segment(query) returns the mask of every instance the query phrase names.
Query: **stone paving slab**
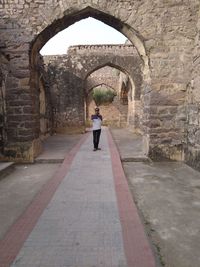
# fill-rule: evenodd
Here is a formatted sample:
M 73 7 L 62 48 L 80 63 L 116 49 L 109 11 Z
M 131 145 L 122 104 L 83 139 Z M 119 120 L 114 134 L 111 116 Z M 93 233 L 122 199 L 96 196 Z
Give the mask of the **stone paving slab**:
M 36 163 L 62 163 L 68 151 L 72 149 L 79 140 L 81 139 L 82 135 L 80 134 L 76 134 L 72 135 L 68 134 L 54 134 L 43 141 L 43 150 L 42 152 L 35 160 Z
M 59 164 L 16 164 L 13 172 L 8 175 L 0 181 L 0 240 L 2 239 L 8 230 L 16 220 L 30 204 L 34 198 L 41 189 L 47 182 L 47 181 L 53 177 L 59 167 Z
M 4 177 L 12 171 L 14 167 L 14 162 L 0 162 L 0 179 L 4 178 Z
M 129 129 L 127 128 L 113 128 L 112 127 L 111 132 L 114 137 L 114 140 L 117 145 L 118 149 L 121 159 L 123 162 L 128 161 L 148 161 L 148 158 L 144 151 L 143 147 L 144 147 L 142 135 L 134 133 Z
M 158 253 L 162 266 L 169 267 L 200 267 L 200 178 L 200 173 L 181 162 L 153 162 L 151 163 L 135 162 L 133 163 L 124 163 L 124 168 L 132 193 L 137 201 L 137 205 L 143 217 L 153 244 L 157 247 Z

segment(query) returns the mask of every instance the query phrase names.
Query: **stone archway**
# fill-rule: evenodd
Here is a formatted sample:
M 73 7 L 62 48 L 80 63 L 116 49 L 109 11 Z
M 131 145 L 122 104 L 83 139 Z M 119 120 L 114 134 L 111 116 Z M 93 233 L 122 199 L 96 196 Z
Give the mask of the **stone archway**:
M 106 84 L 106 80 L 105 83 L 94 85 L 88 92 L 86 99 L 86 120 L 87 124 L 85 125 L 91 126 L 91 115 L 94 114 L 94 110 L 97 105 L 100 108 L 101 114 L 103 117 L 103 125 L 106 125 L 110 127 L 125 127 L 127 122 L 127 106 L 124 107 L 124 110 L 120 109 L 119 106 L 120 104 L 119 99 L 117 95 L 117 91 L 116 88 L 113 88 Z M 108 90 L 114 93 L 115 95 L 112 101 L 112 102 L 103 103 L 99 104 L 96 104 L 93 98 L 93 94 L 96 90 L 99 92 L 103 91 Z
M 6 86 L 7 78 L 9 71 L 9 67 L 8 60 L 4 57 L 6 56 L 0 54 L 0 158 L 1 158 L 4 152 L 4 147 L 7 140 L 6 126 L 6 101 L 5 97 L 6 91 Z
M 102 4 L 94 4 L 89 1 L 84 3 L 76 2 L 59 5 L 45 1 L 45 3 L 35 4 L 33 13 L 32 6 L 27 5 L 19 15 L 17 23 L 19 30 L 18 37 L 26 38 L 26 42 L 21 45 L 17 45 L 18 49 L 16 49 L 16 45 L 14 40 L 12 40 L 13 44 L 14 54 L 10 49 L 7 53 L 12 54 L 11 64 L 13 72 L 16 90 L 9 90 L 7 97 L 8 106 L 7 110 L 8 114 L 8 120 L 7 124 L 8 132 L 8 142 L 5 148 L 5 156 L 9 157 L 13 157 L 20 160 L 25 160 L 32 161 L 35 156 L 41 151 L 40 140 L 40 129 L 39 106 L 39 93 L 40 65 L 40 57 L 39 52 L 43 45 L 53 36 L 58 32 L 77 21 L 90 16 L 95 18 L 111 26 L 127 36 L 129 33 L 129 39 L 134 42 L 143 60 L 145 68 L 147 66 L 144 59 L 146 56 L 144 45 L 142 50 L 140 43 L 142 43 L 138 34 L 121 16 L 113 13 L 112 9 Z M 14 116 L 10 111 L 12 107 L 18 105 L 21 100 L 23 112 L 16 112 Z M 10 11 L 6 6 L 2 13 L 8 14 Z M 12 24 L 15 26 L 16 14 Z M 18 126 L 13 129 L 13 122 Z M 17 15 L 18 9 L 14 8 Z M 27 67 L 22 69 L 22 65 Z M 10 19 L 12 21 L 12 13 Z M 16 96 L 16 92 L 20 99 Z M 8 37 L 2 36 L 6 39 Z
M 144 83 L 143 79 L 142 70 L 142 62 L 136 51 L 134 46 L 130 45 L 93 45 L 91 46 L 81 46 L 77 47 L 77 46 L 73 47 L 78 57 L 75 59 L 80 61 L 86 58 L 89 63 L 85 67 L 83 64 L 82 70 L 80 75 L 81 75 L 85 81 L 92 73 L 107 66 L 116 69 L 120 71 L 129 77 L 132 88 L 131 98 L 134 98 L 135 100 L 139 100 L 141 96 L 141 91 Z M 84 49 L 86 53 L 92 52 L 90 56 L 84 57 Z M 81 54 L 78 52 L 80 47 Z
M 125 1 L 118 3 L 114 0 L 108 1 L 104 0 L 96 2 L 89 0 L 81 1 L 77 0 L 71 1 L 30 1 L 19 5 L 15 2 L 3 2 L 0 8 L 2 18 L 0 24 L 8 24 L 9 26 L 0 28 L 1 38 L 1 50 L 9 60 L 11 71 L 9 75 L 9 81 L 6 85 L 6 98 L 8 139 L 4 155 L 20 159 L 32 160 L 39 144 L 39 115 L 38 74 L 39 70 L 37 63 L 40 49 L 53 35 L 77 21 L 90 16 L 95 18 L 109 25 L 124 34 L 135 46 L 142 60 L 143 85 L 142 90 L 142 100 L 144 104 L 143 121 L 143 130 L 146 137 L 147 149 L 152 157 L 163 157 L 178 159 L 183 159 L 183 148 L 186 141 L 186 112 L 185 105 L 187 85 L 191 80 L 191 74 L 193 55 L 197 25 L 199 6 L 196 1 L 184 2 L 173 4 L 169 2 L 162 3 L 159 1 L 155 2 Z
M 86 117 L 88 117 L 88 113 L 87 108 L 88 105 L 87 100 L 88 93 L 94 87 L 104 83 L 108 86 L 112 88 L 116 91 L 117 95 L 115 99 L 115 107 L 118 111 L 116 113 L 119 118 L 113 118 L 119 122 L 114 124 L 116 125 L 126 127 L 128 127 L 135 132 L 142 133 L 141 124 L 141 102 L 140 95 L 141 89 L 139 85 L 141 81 L 141 77 L 136 74 L 133 78 L 129 74 L 126 69 L 122 68 L 122 66 L 114 65 L 113 63 L 109 63 L 102 66 L 101 65 L 96 68 L 88 73 L 85 79 L 86 80 L 85 84 L 86 110 Z M 119 72 L 116 77 L 112 74 L 110 76 L 108 69 L 102 75 L 100 71 L 103 71 L 105 68 L 109 68 Z M 92 75 L 95 75 L 94 79 Z
M 132 45 L 82 45 L 78 46 L 73 46 L 68 49 L 68 54 L 59 56 L 45 56 L 44 60 L 47 72 L 49 75 L 50 87 L 51 89 L 53 102 L 58 98 L 57 91 L 59 91 L 59 98 L 57 103 L 53 103 L 55 105 L 54 109 L 58 111 L 55 117 L 56 132 L 65 131 L 65 129 L 70 127 L 79 126 L 79 128 L 84 125 L 85 117 L 85 99 L 87 95 L 87 78 L 96 71 L 102 69 L 106 66 L 116 69 L 124 73 L 127 77 L 128 82 L 127 84 L 130 88 L 129 93 L 130 95 L 128 99 L 132 106 L 134 101 L 140 101 L 142 82 L 141 65 L 141 61 Z M 129 117 L 134 123 L 135 110 L 133 113 L 130 107 Z
M 37 65 L 36 61 L 38 52 L 48 39 L 52 37 L 52 32 L 54 33 L 58 31 L 58 29 L 62 31 L 63 25 L 65 29 L 65 27 L 70 25 L 76 21 L 78 21 L 83 18 L 85 18 L 89 16 L 91 16 L 104 22 L 108 24 L 123 33 L 127 34 L 127 33 L 131 29 L 121 22 L 116 18 L 110 15 L 90 7 L 85 7 L 87 8 L 75 12 L 63 17 L 62 19 L 55 22 L 46 28 L 38 35 L 33 44 L 31 51 L 31 57 L 33 60 L 31 61 L 32 67 L 33 65 L 32 72 L 38 72 L 34 70 L 34 66 L 38 66 Z M 147 66 L 144 60 L 145 57 L 146 59 L 145 50 L 141 48 L 141 43 L 135 31 L 133 29 L 129 35 L 132 36 L 132 40 L 129 40 L 136 42 L 137 49 L 141 54 L 143 62 L 143 70 L 145 70 Z M 31 76 L 34 81 L 38 77 L 34 78 L 36 74 L 31 73 L 33 74 Z M 145 75 L 145 79 L 146 79 L 148 71 L 144 71 Z M 83 109 L 84 109 L 84 104 L 82 101 L 82 105 Z M 82 114 L 84 110 L 82 110 L 79 114 Z M 81 79 L 79 83 L 80 85 L 82 84 Z M 34 86 L 35 88 L 35 83 L 31 82 Z M 81 122 L 84 123 L 84 117 Z M 51 27 L 51 31 L 49 31 L 49 27 Z M 82 92 L 78 92 L 81 93 L 82 95 Z M 149 79 L 146 80 L 149 81 Z

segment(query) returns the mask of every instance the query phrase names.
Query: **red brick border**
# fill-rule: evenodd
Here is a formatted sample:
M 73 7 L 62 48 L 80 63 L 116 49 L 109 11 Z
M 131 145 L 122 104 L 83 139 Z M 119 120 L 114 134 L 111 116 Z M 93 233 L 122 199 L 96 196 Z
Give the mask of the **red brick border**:
M 80 147 L 89 135 L 85 134 L 81 139 L 75 147 L 68 153 L 61 166 L 53 177 L 45 184 L 40 192 L 36 196 L 28 207 L 24 212 L 11 227 L 8 231 L 4 237 L 0 242 L 0 267 L 9 267 L 16 257 L 27 238 L 36 224 L 43 211 L 50 201 L 59 185 L 63 179 L 66 175 L 73 160 Z
M 122 227 L 122 231 L 124 243 L 125 252 L 127 260 L 128 267 L 156 267 L 155 259 L 146 235 L 144 231 L 144 228 L 139 217 L 138 212 L 136 206 L 133 201 L 131 194 L 129 190 L 127 181 L 123 170 L 119 154 L 116 146 L 109 131 L 107 131 L 108 140 L 110 149 L 112 165 L 115 187 L 120 218 Z

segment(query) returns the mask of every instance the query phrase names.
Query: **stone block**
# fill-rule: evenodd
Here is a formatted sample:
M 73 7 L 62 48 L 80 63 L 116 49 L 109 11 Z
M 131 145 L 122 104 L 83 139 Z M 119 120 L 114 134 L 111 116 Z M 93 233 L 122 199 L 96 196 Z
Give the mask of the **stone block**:
M 187 164 L 199 171 L 200 171 L 200 148 L 196 148 L 193 146 L 188 145 L 186 149 L 185 150 L 185 160 Z
M 31 141 L 26 141 L 20 142 L 20 140 L 11 142 L 5 146 L 4 151 L 5 160 L 11 160 L 17 162 L 33 162 L 35 156 L 40 152 L 41 146 L 40 140 L 36 139 Z M 37 146 L 36 144 L 37 142 Z
M 160 120 L 156 119 L 151 119 L 153 120 L 150 120 L 144 123 L 143 125 L 148 127 L 151 128 L 156 128 L 161 126 L 161 124 Z
M 23 107 L 23 113 L 26 114 L 32 114 L 33 113 L 33 109 L 32 106 L 27 106 Z
M 19 85 L 22 86 L 28 86 L 29 84 L 30 79 L 28 78 L 24 78 L 19 80 Z
M 18 88 L 19 84 L 19 80 L 14 77 L 9 77 L 6 81 L 6 87 L 11 89 L 12 88 Z
M 150 145 L 149 153 L 149 157 L 154 160 L 156 161 L 160 161 L 168 159 L 179 161 L 183 161 L 185 157 L 184 148 L 183 144 L 179 144 L 170 146 L 171 145 L 168 144 L 164 145 Z

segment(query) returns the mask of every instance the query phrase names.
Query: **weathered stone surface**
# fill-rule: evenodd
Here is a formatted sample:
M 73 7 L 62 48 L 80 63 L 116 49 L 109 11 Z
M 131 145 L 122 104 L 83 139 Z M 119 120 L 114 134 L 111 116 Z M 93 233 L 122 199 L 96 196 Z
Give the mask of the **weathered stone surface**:
M 180 135 L 178 146 L 173 148 L 178 154 L 185 145 L 193 147 L 198 138 L 191 144 L 187 137 L 194 129 L 197 133 L 199 129 L 199 114 L 194 112 L 194 108 L 200 104 L 199 88 L 200 40 L 199 35 L 200 25 L 199 0 L 184 1 L 130 1 L 108 1 L 104 0 L 100 1 L 88 0 L 61 1 L 43 0 L 38 1 L 28 0 L 20 0 L 18 1 L 3 1 L 0 5 L 0 51 L 9 63 L 0 66 L 5 74 L 4 67 L 10 65 L 9 82 L 6 75 L 2 79 L 6 92 L 6 110 L 9 110 L 9 105 L 14 106 L 15 96 L 19 102 L 20 96 L 8 90 L 13 89 L 19 90 L 24 89 L 31 95 L 30 102 L 26 104 L 32 107 L 33 114 L 32 121 L 40 127 L 40 111 L 40 98 L 38 94 L 42 94 L 40 75 L 42 73 L 45 82 L 45 75 L 41 68 L 41 61 L 39 52 L 43 45 L 55 34 L 79 20 L 91 16 L 104 22 L 126 35 L 129 40 L 134 44 L 142 63 L 141 82 L 141 101 L 140 110 L 137 115 L 138 119 L 141 123 L 141 127 L 151 148 L 155 141 L 152 136 L 149 140 L 148 135 L 158 128 L 156 124 L 150 122 L 151 119 L 161 121 L 160 128 L 169 128 L 170 123 Z M 72 67 L 77 70 L 76 75 L 81 72 L 86 75 L 95 70 L 87 68 L 79 54 L 79 61 Z M 164 154 L 170 151 L 167 144 L 163 145 L 164 140 L 160 137 L 157 145 Z M 45 116 L 51 117 L 50 102 L 46 102 Z M 78 86 L 72 82 L 73 78 L 70 73 L 66 73 L 71 87 Z M 149 116 L 148 111 L 151 105 L 159 107 Z M 44 83 L 45 96 L 48 100 L 48 85 Z M 158 112 L 161 107 L 169 108 L 169 113 L 164 111 Z M 96 68 L 102 67 L 102 62 L 96 62 Z M 123 70 L 127 70 L 125 58 Z M 116 58 L 115 65 L 120 65 Z M 133 73 L 137 75 L 136 68 Z M 135 116 L 130 112 L 130 117 Z M 46 128 L 45 132 L 50 131 Z M 84 59 L 88 61 L 89 57 Z M 134 70 L 134 61 L 132 65 Z M 177 106 L 181 108 L 176 110 Z M 19 123 L 17 128 L 21 127 Z
M 199 9 L 198 17 L 198 21 L 196 27 L 195 46 L 194 45 L 193 57 L 192 74 L 190 82 L 188 85 L 187 96 L 187 134 L 188 132 L 187 139 L 187 145 L 185 149 L 186 158 L 186 162 L 195 168 L 200 169 L 199 159 L 200 151 L 200 141 L 199 137 L 200 123 L 200 92 L 199 88 L 200 82 L 200 11 Z

